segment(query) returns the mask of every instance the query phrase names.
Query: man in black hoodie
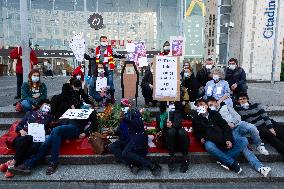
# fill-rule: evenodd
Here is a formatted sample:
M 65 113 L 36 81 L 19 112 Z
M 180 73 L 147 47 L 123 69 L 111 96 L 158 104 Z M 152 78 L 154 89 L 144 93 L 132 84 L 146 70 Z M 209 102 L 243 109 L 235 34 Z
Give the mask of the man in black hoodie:
M 198 116 L 193 118 L 193 131 L 196 137 L 203 143 L 205 148 L 209 153 L 217 158 L 219 162 L 218 163 L 224 168 L 232 170 L 238 174 L 242 172 L 242 170 L 239 165 L 235 159 L 243 150 L 247 146 L 248 142 L 245 137 L 233 137 L 232 131 L 227 123 L 221 116 L 217 111 L 213 111 L 209 110 L 205 100 L 201 99 L 196 102 Z

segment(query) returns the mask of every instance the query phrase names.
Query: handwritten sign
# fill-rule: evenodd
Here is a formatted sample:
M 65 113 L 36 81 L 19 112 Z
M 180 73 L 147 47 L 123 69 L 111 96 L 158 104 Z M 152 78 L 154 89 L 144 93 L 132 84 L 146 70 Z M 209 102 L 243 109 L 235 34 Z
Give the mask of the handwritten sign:
M 102 89 L 107 87 L 107 78 L 105 77 L 97 77 L 96 82 L 96 91 L 102 91 Z
M 156 56 L 154 59 L 154 92 L 153 96 L 155 100 L 164 101 L 179 101 L 180 99 L 180 82 L 179 67 L 180 69 L 179 62 L 179 58 L 177 57 L 165 56 Z
M 74 35 L 69 43 L 69 46 L 73 52 L 77 61 L 82 62 L 84 59 L 84 55 L 86 48 L 86 43 L 84 38 L 83 37 L 83 33 L 79 33 L 79 34 Z
M 69 109 L 58 119 L 88 119 L 90 115 L 94 110 L 95 109 Z
M 33 142 L 44 142 L 45 140 L 45 133 L 44 124 L 33 123 L 29 123 L 28 126 L 28 135 L 34 136 L 33 137 Z

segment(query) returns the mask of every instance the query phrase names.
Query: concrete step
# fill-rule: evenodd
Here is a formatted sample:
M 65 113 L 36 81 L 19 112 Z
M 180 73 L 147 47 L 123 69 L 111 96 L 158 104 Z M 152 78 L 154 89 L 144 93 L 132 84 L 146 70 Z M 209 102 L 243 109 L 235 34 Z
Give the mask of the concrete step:
M 115 157 L 111 154 L 108 154 L 104 155 L 60 155 L 59 160 L 61 164 L 74 165 L 82 165 L 103 164 L 113 164 L 117 163 Z M 272 163 L 273 162 L 279 162 L 284 161 L 284 156 L 278 153 L 274 148 L 267 144 L 265 145 L 270 154 L 267 156 L 259 154 L 260 153 L 253 149 L 254 152 L 260 161 Z M 194 153 L 189 153 L 189 159 L 191 163 L 199 164 L 206 163 L 215 163 L 216 159 L 206 152 L 192 152 Z M 148 155 L 149 159 L 156 162 L 165 163 L 167 162 L 169 157 L 168 153 L 149 153 Z M 0 155 L 0 163 L 5 162 L 13 158 L 13 155 Z M 238 160 L 240 162 L 247 162 L 241 155 Z M 181 158 L 180 154 L 178 154 L 177 159 Z M 47 156 L 47 160 L 49 157 L 51 156 Z
M 0 118 L 0 130 L 5 130 L 9 129 L 12 124 L 16 121 L 21 120 L 21 118 Z
M 243 172 L 239 175 L 231 171 L 226 171 L 215 163 L 209 164 L 190 164 L 189 169 L 186 173 L 180 173 L 178 167 L 175 172 L 169 172 L 166 164 L 162 164 L 162 171 L 160 176 L 153 177 L 149 170 L 144 169 L 139 172 L 138 175 L 133 175 L 126 166 L 119 164 L 82 165 L 60 165 L 56 173 L 48 176 L 45 174 L 46 166 L 41 166 L 33 170 L 32 174 L 28 176 L 22 176 L 16 175 L 12 180 L 15 182 L 46 182 L 50 183 L 59 182 L 99 183 L 115 183 L 119 184 L 126 183 L 169 183 L 175 183 L 179 184 L 184 183 L 208 183 L 253 182 L 280 182 L 284 181 L 284 165 L 282 162 L 276 163 L 269 163 L 265 166 L 270 166 L 272 169 L 270 176 L 266 178 L 254 170 L 247 164 L 241 164 Z M 7 181 L 8 179 L 0 176 L 0 181 Z

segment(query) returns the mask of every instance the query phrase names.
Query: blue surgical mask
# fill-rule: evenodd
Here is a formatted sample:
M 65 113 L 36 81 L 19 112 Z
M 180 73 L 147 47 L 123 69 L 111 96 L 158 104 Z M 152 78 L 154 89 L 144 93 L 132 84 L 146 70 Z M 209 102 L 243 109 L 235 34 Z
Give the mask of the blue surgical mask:
M 216 81 L 220 80 L 220 76 L 215 74 L 213 74 L 213 80 Z
M 35 83 L 39 81 L 39 77 L 37 76 L 32 76 L 31 79 L 33 83 Z

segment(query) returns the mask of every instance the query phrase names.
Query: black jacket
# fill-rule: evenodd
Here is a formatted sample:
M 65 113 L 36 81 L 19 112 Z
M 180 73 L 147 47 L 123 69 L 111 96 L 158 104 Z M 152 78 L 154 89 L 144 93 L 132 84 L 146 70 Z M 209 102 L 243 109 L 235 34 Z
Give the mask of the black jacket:
M 216 144 L 219 148 L 224 150 L 227 149 L 226 146 L 226 141 L 231 141 L 233 144 L 234 142 L 231 128 L 229 127 L 227 123 L 221 116 L 217 111 L 210 111 L 209 109 L 209 116 L 207 120 L 207 118 L 202 116 L 203 115 L 199 115 L 193 118 L 193 132 L 198 139 L 200 140 L 204 137 L 205 141 L 210 141 Z
M 196 77 L 196 78 L 199 83 L 199 85 L 205 87 L 207 82 L 211 80 L 210 76 L 210 72 L 204 67 L 198 71 Z
M 237 68 L 233 70 L 226 68 L 225 71 L 225 79 L 228 83 L 230 87 L 234 84 L 236 83 L 238 86 L 234 92 L 234 94 L 241 93 L 246 93 L 247 91 L 246 74 L 243 68 L 237 67 L 239 68 Z
M 150 89 L 149 84 L 153 85 L 153 75 L 151 71 L 149 70 L 151 69 L 147 69 L 143 78 L 140 87 L 141 85 L 142 93 L 143 97 L 146 98 L 150 96 L 152 96 L 152 92 L 153 92 L 151 88 Z
M 182 86 L 188 89 L 187 90 L 187 91 L 189 95 L 189 101 L 193 102 L 194 101 L 198 98 L 198 94 L 199 84 L 194 75 L 193 73 L 189 78 L 183 78 L 181 85 Z

